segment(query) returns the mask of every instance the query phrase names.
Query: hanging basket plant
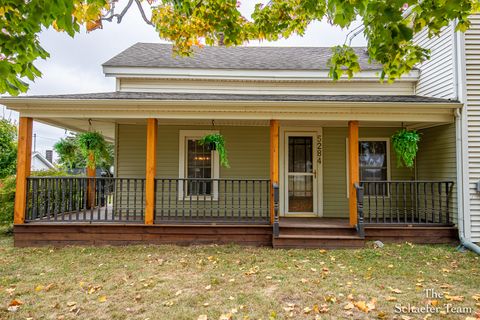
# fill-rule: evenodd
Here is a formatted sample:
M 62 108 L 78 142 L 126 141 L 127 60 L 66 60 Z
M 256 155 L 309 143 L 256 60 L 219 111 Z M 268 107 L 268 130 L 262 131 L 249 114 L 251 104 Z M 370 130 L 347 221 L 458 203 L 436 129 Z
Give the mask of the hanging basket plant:
M 94 131 L 92 132 L 79 133 L 78 138 L 78 145 L 81 152 L 87 160 L 87 166 L 92 169 L 96 168 L 98 163 L 100 163 L 102 159 L 106 159 L 110 157 L 108 150 L 108 144 L 104 138 L 100 133 Z M 93 157 L 90 156 L 93 155 Z
M 199 140 L 198 139 L 198 144 L 202 146 L 206 146 L 210 148 L 210 150 L 216 150 L 218 151 L 220 163 L 223 167 L 228 168 L 230 167 L 228 160 L 226 147 L 225 146 L 225 140 L 223 136 L 219 133 L 215 133 L 211 134 L 208 134 L 204 136 Z
M 420 134 L 415 130 L 408 130 L 404 128 L 396 132 L 391 138 L 393 147 L 395 151 L 397 158 L 397 167 L 405 166 L 408 168 L 412 168 L 414 165 L 414 160 L 416 156 L 418 149 L 418 144 L 420 140 Z

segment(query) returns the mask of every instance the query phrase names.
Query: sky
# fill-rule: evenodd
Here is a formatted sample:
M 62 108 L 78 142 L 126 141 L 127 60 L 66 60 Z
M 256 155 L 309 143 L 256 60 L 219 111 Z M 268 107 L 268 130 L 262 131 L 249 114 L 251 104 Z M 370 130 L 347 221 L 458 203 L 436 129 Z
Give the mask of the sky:
M 104 92 L 115 90 L 115 83 L 113 78 L 105 78 L 100 64 L 137 42 L 165 42 L 160 39 L 154 29 L 143 21 L 136 7 L 132 6 L 120 24 L 115 23 L 104 23 L 103 29 L 87 33 L 83 30 L 73 38 L 51 29 L 45 30 L 40 34 L 40 41 L 42 45 L 50 54 L 50 58 L 46 60 L 40 60 L 35 64 L 43 73 L 42 77 L 31 83 L 28 95 L 75 93 Z M 343 30 L 337 27 L 333 27 L 325 21 L 311 24 L 304 36 L 294 36 L 274 42 L 252 42 L 245 45 L 278 46 L 332 46 L 344 43 L 349 30 Z M 66 130 L 34 122 L 33 132 L 36 137 L 36 150 L 44 154 L 46 149 L 52 149 L 54 143 L 67 134 Z M 243 0 L 240 9 L 245 16 L 249 16 L 258 0 Z M 361 34 L 354 38 L 351 44 L 355 46 L 362 46 L 367 43 Z M 18 118 L 17 113 L 2 109 L 3 116 L 14 120 Z M 120 0 L 116 7 L 121 8 L 121 4 L 126 1 Z M 350 30 L 361 24 L 357 22 Z

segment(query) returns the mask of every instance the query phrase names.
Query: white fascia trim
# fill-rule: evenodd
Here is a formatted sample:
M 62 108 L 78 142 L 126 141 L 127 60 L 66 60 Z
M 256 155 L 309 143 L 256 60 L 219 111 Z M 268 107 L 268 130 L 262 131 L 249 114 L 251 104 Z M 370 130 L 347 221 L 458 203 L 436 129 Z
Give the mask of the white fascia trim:
M 127 78 L 149 78 L 190 79 L 231 80 L 243 80 L 284 81 L 332 81 L 328 74 L 328 70 L 267 70 L 211 69 L 175 68 L 132 67 L 118 67 L 104 66 L 103 71 L 106 77 Z M 362 71 L 354 75 L 353 80 L 374 81 L 379 81 L 381 70 L 374 70 L 372 71 Z M 420 73 L 419 70 L 413 70 L 396 81 L 418 81 Z M 344 76 L 341 80 L 348 80 L 348 77 Z

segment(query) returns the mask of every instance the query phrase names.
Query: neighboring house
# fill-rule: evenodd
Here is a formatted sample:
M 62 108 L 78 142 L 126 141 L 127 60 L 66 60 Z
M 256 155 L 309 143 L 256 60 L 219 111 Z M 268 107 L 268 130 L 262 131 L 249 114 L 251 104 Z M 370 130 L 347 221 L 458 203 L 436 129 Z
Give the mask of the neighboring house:
M 53 163 L 45 157 L 39 152 L 33 152 L 31 158 L 31 170 L 34 171 L 43 171 L 53 169 L 54 167 Z
M 393 84 L 379 83 L 380 64 L 369 63 L 365 48 L 356 48 L 362 70 L 353 80 L 332 81 L 328 76 L 327 61 L 331 53 L 331 48 L 282 47 L 205 47 L 189 58 L 173 57 L 170 45 L 138 43 L 103 64 L 104 75 L 116 78 L 116 91 L 104 93 L 34 96 L 1 99 L 2 103 L 21 114 L 17 199 L 15 213 L 15 244 L 19 246 L 48 244 L 221 243 L 231 242 L 279 247 L 356 247 L 364 245 L 365 240 L 403 241 L 435 243 L 456 241 L 459 212 L 463 205 L 457 188 L 462 161 L 458 154 L 455 120 L 463 108 L 454 96 L 426 97 L 427 85 L 422 75 L 430 72 L 414 70 Z M 77 131 L 85 131 L 92 127 L 115 141 L 115 178 L 30 178 L 21 160 L 29 154 L 32 119 Z M 397 160 L 390 143 L 390 136 L 401 128 L 416 129 L 423 135 L 414 169 L 396 167 Z M 226 139 L 230 168 L 220 167 L 218 152 L 196 143 L 204 134 L 220 132 Z

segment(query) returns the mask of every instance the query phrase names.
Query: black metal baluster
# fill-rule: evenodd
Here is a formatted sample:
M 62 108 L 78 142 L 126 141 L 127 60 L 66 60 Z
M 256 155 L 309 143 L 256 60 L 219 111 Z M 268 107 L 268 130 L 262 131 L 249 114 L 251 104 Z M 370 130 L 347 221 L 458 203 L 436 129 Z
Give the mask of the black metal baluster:
M 439 203 L 439 223 L 442 223 L 443 221 L 442 201 L 442 184 L 440 181 L 438 184 Z
M 431 222 L 434 223 L 435 223 L 435 199 L 434 184 L 432 183 L 430 183 L 431 195 L 431 202 L 432 206 L 431 211 Z
M 450 220 L 450 195 L 451 187 L 449 183 L 447 181 L 445 184 L 446 202 L 446 222 L 448 225 L 451 221 Z

